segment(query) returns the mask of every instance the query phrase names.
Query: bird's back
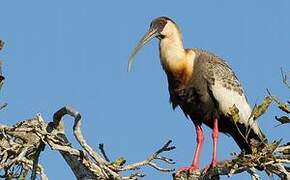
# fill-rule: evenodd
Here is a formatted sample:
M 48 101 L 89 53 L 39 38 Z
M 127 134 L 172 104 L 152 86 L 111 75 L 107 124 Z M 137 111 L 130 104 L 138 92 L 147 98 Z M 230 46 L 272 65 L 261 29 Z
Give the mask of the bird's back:
M 231 135 L 237 143 L 241 149 L 245 149 L 249 154 L 251 151 L 251 147 L 250 143 L 251 139 L 261 142 L 265 140 L 265 137 L 261 131 L 257 123 L 250 118 L 251 112 L 252 111 L 248 103 L 240 83 L 232 70 L 222 59 L 215 55 L 206 51 L 198 49 L 191 49 L 195 54 L 193 69 L 192 79 L 189 83 L 185 85 L 179 82 L 173 77 L 168 76 L 170 97 L 173 107 L 180 106 L 184 113 L 189 116 L 194 121 L 202 122 L 208 126 L 212 127 L 214 117 L 217 116 L 219 119 L 219 129 L 220 131 Z M 240 119 L 236 124 L 228 117 L 229 109 L 235 105 L 239 110 Z M 246 137 L 249 129 L 250 130 L 247 139 Z

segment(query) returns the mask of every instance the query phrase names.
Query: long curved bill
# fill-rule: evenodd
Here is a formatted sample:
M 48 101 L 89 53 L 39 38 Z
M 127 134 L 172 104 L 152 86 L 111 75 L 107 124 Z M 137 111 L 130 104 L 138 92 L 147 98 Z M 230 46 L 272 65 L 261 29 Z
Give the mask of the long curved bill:
M 158 31 L 156 30 L 158 29 L 149 29 L 149 31 L 144 35 L 135 48 L 130 57 L 128 63 L 128 72 L 132 71 L 131 70 L 131 67 L 134 59 L 139 50 L 148 42 L 155 37 L 159 35 Z

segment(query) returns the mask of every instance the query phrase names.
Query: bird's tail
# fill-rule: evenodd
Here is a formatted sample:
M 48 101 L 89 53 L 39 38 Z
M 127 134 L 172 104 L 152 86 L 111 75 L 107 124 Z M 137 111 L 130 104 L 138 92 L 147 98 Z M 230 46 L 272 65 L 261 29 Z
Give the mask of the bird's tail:
M 235 142 L 237 143 L 241 150 L 243 150 L 248 154 L 252 153 L 253 148 L 257 148 L 259 149 L 264 147 L 267 143 L 267 139 L 266 137 L 259 127 L 257 122 L 252 120 L 250 124 L 248 126 L 242 123 L 239 123 L 239 122 L 235 124 L 233 123 L 234 128 L 238 129 L 236 130 L 238 131 L 230 131 L 230 135 L 234 138 Z

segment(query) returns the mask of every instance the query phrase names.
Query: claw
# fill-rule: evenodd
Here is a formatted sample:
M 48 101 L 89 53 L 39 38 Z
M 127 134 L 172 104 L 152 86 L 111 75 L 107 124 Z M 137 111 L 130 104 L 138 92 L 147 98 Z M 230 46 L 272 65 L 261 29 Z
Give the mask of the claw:
M 204 171 L 202 172 L 206 173 L 211 169 L 216 167 L 217 166 L 217 162 L 216 161 L 212 161 L 210 165 L 205 167 Z

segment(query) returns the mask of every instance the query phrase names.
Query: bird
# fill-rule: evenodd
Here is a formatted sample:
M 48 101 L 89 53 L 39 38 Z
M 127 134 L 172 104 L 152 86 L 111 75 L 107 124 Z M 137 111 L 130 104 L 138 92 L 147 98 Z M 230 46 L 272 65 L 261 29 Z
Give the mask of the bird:
M 217 147 L 219 132 L 221 132 L 231 136 L 243 152 L 250 154 L 255 143 L 263 147 L 267 141 L 266 137 L 259 127 L 258 122 L 251 117 L 252 111 L 240 82 L 235 74 L 228 64 L 220 57 L 212 53 L 202 49 L 194 48 L 184 48 L 181 30 L 177 24 L 173 20 L 166 16 L 162 16 L 154 19 L 151 23 L 149 29 L 136 46 L 129 58 L 128 65 L 128 71 L 131 71 L 133 61 L 136 55 L 144 45 L 148 43 L 151 39 L 156 38 L 159 40 L 159 52 L 161 65 L 167 76 L 170 101 L 173 108 L 180 107 L 187 118 L 192 121 L 196 130 L 196 140 L 197 144 L 191 165 L 179 169 L 179 171 L 191 170 L 195 170 L 199 169 L 200 163 L 200 157 L 204 140 L 204 136 L 202 126 L 204 124 L 212 129 L 213 152 L 211 164 L 207 168 L 213 168 L 217 166 Z M 229 115 L 232 107 L 238 108 L 238 121 L 233 121 Z

